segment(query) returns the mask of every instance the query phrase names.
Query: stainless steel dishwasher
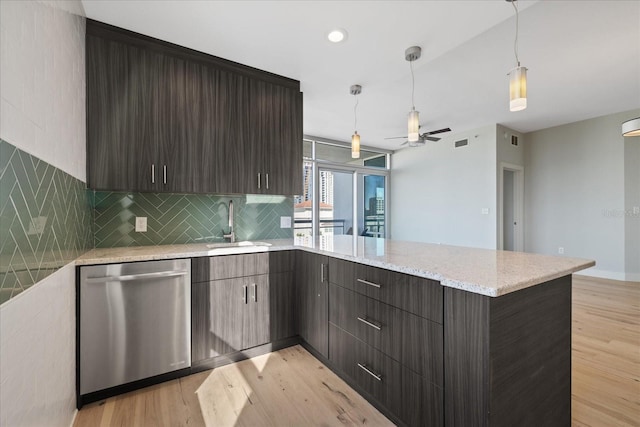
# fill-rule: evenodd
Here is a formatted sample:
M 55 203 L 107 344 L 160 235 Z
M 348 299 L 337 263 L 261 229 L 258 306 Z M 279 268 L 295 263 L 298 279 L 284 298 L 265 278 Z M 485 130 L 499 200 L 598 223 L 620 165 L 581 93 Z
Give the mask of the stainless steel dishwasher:
M 188 367 L 191 361 L 191 290 L 190 286 L 191 266 L 190 259 L 180 259 L 91 266 L 80 267 L 80 343 L 80 394 L 83 395 L 119 385 Z

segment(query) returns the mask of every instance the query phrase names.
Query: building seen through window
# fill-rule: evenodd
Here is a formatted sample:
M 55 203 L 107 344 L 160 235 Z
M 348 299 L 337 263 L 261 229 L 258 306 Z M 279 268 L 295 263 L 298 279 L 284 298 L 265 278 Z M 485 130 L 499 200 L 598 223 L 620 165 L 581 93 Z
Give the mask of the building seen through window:
M 385 225 L 387 212 L 386 201 L 388 182 L 388 152 L 365 149 L 361 149 L 361 159 L 351 159 L 349 146 L 345 144 L 305 139 L 303 143 L 304 158 L 302 171 L 303 175 L 303 193 L 294 199 L 295 236 L 312 236 L 316 234 L 321 236 L 347 234 L 354 234 L 377 237 L 385 237 Z

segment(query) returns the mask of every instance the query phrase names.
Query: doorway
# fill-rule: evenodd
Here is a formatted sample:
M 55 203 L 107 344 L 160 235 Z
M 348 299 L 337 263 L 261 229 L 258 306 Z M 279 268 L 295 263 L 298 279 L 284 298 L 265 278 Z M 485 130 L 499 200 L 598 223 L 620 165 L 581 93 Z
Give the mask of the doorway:
M 317 210 L 317 236 L 340 235 L 350 235 L 386 238 L 387 188 L 387 176 L 383 174 L 369 173 L 353 168 L 344 168 L 320 166 L 318 170 L 318 184 L 316 188 L 316 197 L 317 203 L 313 204 Z
M 498 236 L 498 249 L 512 251 L 524 251 L 524 233 L 522 219 L 523 219 L 524 169 L 522 166 L 501 163 L 499 178 L 499 213 Z

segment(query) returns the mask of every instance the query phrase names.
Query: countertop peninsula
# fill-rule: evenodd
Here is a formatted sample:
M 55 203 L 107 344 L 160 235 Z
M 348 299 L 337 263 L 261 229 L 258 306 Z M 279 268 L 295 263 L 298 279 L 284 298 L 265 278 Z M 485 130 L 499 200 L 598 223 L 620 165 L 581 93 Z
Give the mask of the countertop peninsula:
M 176 258 L 184 258 L 243 253 L 286 250 L 303 250 L 368 265 L 439 281 L 441 285 L 492 297 L 500 296 L 568 275 L 595 265 L 593 260 L 496 250 L 355 236 L 322 236 L 315 239 L 303 238 L 272 240 L 260 240 L 272 246 L 254 246 L 210 249 L 203 243 L 155 246 L 118 247 L 91 250 L 76 260 L 76 265 L 89 265 Z

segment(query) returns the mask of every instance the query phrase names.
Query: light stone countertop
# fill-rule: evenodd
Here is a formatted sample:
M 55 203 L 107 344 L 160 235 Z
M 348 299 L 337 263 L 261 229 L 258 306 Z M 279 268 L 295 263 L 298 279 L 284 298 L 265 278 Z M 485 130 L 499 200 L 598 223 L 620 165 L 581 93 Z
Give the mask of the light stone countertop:
M 206 247 L 206 243 L 177 245 L 125 247 L 91 250 L 76 260 L 76 265 L 87 265 L 178 258 L 184 258 L 243 253 L 299 249 L 435 280 L 446 286 L 488 296 L 495 297 L 532 286 L 594 266 L 595 262 L 591 260 L 516 252 L 474 248 L 353 236 L 323 236 L 315 240 L 303 238 L 276 240 L 263 240 L 273 246 L 249 247 L 213 250 Z

